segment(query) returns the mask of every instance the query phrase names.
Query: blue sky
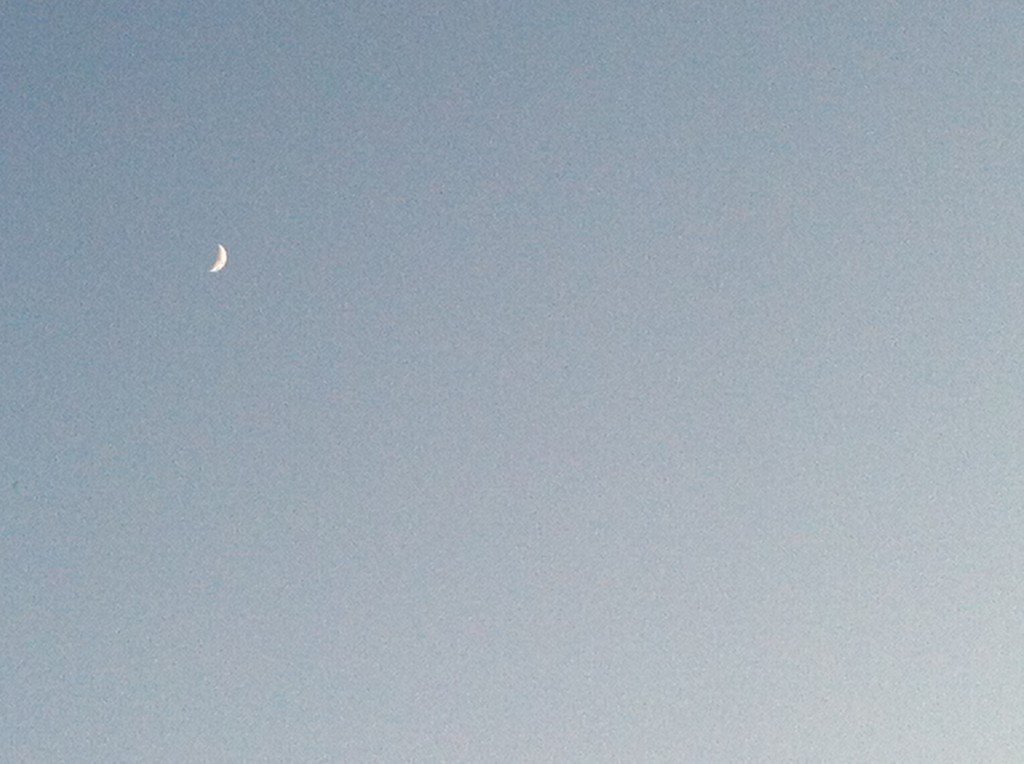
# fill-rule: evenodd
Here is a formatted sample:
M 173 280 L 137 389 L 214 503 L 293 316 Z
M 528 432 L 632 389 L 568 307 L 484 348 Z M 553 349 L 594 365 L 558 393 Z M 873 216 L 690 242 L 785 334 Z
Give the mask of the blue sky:
M 354 2 L 36 3 L 12 4 L 0 26 L 0 340 L 4 361 L 0 399 L 0 759 L 40 761 L 475 761 L 994 760 L 1021 756 L 1022 573 L 1022 222 L 1024 10 L 1011 3 L 384 2 Z M 228 268 L 208 274 L 218 243 L 230 249 Z

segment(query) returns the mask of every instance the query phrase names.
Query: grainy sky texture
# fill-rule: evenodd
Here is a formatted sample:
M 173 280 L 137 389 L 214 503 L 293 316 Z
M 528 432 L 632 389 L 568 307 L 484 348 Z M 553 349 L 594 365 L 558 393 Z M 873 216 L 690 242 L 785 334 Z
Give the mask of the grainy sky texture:
M 0 28 L 0 759 L 7 761 L 469 761 L 1008 760 L 1024 757 L 1024 405 L 1024 10 L 1019 3 L 474 1 L 114 2 L 6 2 Z M 232 257 L 223 273 L 207 273 L 221 242 Z

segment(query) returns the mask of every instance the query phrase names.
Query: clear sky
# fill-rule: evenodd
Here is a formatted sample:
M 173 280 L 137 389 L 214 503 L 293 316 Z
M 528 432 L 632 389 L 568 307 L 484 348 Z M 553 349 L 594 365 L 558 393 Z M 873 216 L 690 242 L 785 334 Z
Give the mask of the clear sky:
M 1024 757 L 1024 444 L 1024 128 L 1024 10 L 1018 3 L 493 1 L 104 2 L 6 3 L 0 34 L 0 753 L 2 761 L 468 761 L 1004 760 Z M 231 253 L 224 272 L 208 273 L 220 243 Z

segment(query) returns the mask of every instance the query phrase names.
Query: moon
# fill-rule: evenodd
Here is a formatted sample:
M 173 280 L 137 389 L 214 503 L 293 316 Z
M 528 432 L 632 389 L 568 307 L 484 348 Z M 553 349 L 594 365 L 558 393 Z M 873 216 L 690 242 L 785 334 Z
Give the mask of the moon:
M 213 273 L 221 271 L 225 266 L 227 262 L 227 249 L 222 245 L 218 245 L 218 252 L 216 260 L 209 272 Z

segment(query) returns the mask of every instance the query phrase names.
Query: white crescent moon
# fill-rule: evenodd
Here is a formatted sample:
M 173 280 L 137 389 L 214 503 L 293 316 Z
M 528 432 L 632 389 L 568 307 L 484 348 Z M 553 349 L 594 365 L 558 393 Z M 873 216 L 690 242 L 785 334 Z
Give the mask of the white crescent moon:
M 227 249 L 222 245 L 218 245 L 218 252 L 216 260 L 209 272 L 218 272 L 224 268 L 227 262 Z

